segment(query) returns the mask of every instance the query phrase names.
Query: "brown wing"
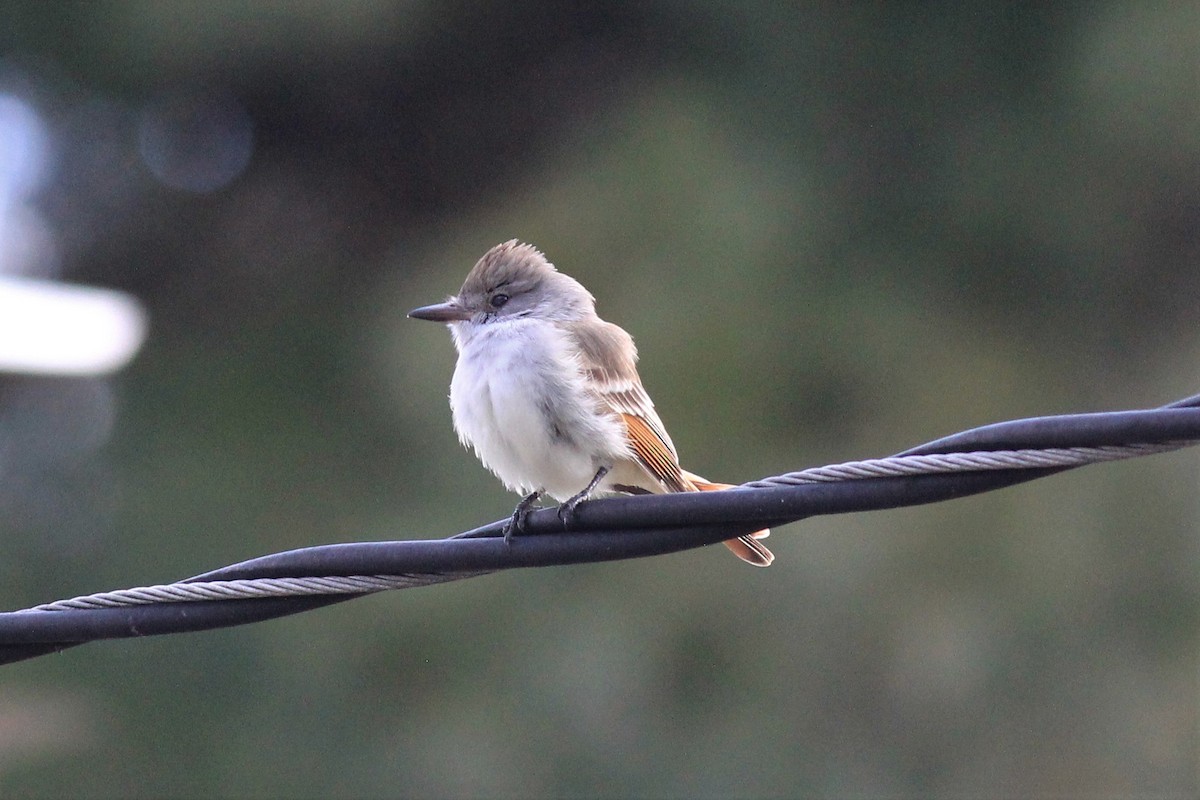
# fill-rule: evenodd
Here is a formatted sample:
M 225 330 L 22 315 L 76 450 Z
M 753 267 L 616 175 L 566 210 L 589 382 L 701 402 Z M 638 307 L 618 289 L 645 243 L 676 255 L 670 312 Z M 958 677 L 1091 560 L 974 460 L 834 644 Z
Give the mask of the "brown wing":
M 677 453 L 636 370 L 636 351 L 631 337 L 622 328 L 597 318 L 575 327 L 574 332 L 578 342 L 582 366 L 599 401 L 622 418 L 625 423 L 631 449 L 638 462 L 652 478 L 660 482 L 667 491 L 678 492 L 692 489 L 682 477 Z
M 645 417 L 626 413 L 620 413 L 626 425 L 630 443 L 639 462 L 650 474 L 672 492 L 690 491 L 690 487 L 685 484 L 675 453 L 663 437 L 659 436 Z
M 621 328 L 596 318 L 575 327 L 582 365 L 600 401 L 620 416 L 625 423 L 631 448 L 637 460 L 647 473 L 671 492 L 724 490 L 728 485 L 710 483 L 681 469 L 676 450 L 636 372 L 636 351 L 631 337 Z M 726 541 L 726 546 L 741 559 L 756 566 L 769 566 L 775 556 L 757 540 L 770 534 L 768 529 Z

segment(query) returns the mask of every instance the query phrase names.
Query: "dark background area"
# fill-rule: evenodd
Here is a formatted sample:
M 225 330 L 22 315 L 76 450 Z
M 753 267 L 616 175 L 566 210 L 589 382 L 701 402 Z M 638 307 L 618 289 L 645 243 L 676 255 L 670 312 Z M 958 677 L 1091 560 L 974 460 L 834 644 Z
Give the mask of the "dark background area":
M 454 351 L 444 329 L 404 319 L 406 310 L 450 295 L 486 248 L 513 237 L 532 242 L 597 295 L 599 312 L 636 336 L 644 379 L 689 469 L 734 483 L 819 464 L 883 455 L 963 428 L 1021 416 L 1154 406 L 1200 391 L 1200 10 L 1189 4 L 840 4 L 433 2 L 173 3 L 0 3 L 0 272 L 114 287 L 138 297 L 150 316 L 149 340 L 131 365 L 107 379 L 0 376 L 0 573 L 7 610 L 93 591 L 170 581 L 267 552 L 328 542 L 445 536 L 508 514 L 515 500 L 455 440 L 446 401 Z M 926 508 L 807 521 L 774 532 L 775 567 L 754 571 L 715 548 L 637 562 L 525 571 L 374 597 L 250 628 L 86 646 L 0 670 L 0 793 L 7 797 L 1090 796 L 1192 797 L 1200 790 L 1197 688 L 1200 610 L 1197 455 L 1188 452 L 1085 469 L 1001 492 Z

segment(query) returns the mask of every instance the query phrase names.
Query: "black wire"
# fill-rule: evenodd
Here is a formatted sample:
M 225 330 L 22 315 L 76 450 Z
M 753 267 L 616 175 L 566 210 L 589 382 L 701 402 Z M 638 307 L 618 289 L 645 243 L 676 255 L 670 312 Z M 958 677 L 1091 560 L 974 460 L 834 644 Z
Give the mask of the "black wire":
M 603 561 L 660 555 L 715 543 L 767 526 L 776 526 L 812 516 L 924 504 L 1005 487 L 1059 472 L 1071 467 L 1042 468 L 920 475 L 725 491 L 596 499 L 578 507 L 571 531 L 565 533 L 554 509 L 542 509 L 529 516 L 527 532 L 507 543 L 501 537 L 504 519 L 447 539 L 350 543 L 311 547 L 264 556 L 197 575 L 188 581 L 230 580 L 247 578 L 476 572 Z M 245 624 L 306 611 L 361 596 L 349 595 L 182 602 L 106 609 L 0 613 L 0 665 L 96 640 L 194 631 Z M 1199 394 L 1160 409 L 1044 417 L 999 423 L 959 433 L 905 451 L 899 455 L 1153 443 L 1200 439 L 1200 398 Z

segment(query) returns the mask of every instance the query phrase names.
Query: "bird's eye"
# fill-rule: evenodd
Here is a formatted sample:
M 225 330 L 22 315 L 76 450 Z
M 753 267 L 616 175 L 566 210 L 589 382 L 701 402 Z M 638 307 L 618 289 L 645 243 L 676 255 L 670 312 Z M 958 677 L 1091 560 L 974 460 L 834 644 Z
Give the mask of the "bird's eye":
M 500 293 L 492 296 L 490 302 L 491 306 L 498 309 L 504 306 L 508 302 L 510 298 L 507 294 Z

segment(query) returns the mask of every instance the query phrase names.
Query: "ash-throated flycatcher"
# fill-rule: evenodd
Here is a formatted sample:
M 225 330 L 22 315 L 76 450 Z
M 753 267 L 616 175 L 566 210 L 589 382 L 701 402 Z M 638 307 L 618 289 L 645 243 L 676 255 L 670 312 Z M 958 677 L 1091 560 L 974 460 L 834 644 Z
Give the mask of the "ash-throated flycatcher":
M 458 294 L 441 303 L 409 311 L 409 317 L 447 323 L 459 355 L 449 395 L 457 435 L 510 490 L 528 493 L 515 510 L 505 536 L 520 530 L 533 504 L 545 493 L 560 501 L 559 516 L 568 521 L 577 505 L 596 491 L 640 494 L 718 490 L 731 486 L 712 483 L 682 469 L 675 448 L 637 374 L 635 345 L 627 331 L 596 316 L 593 297 L 579 282 L 560 272 L 534 247 L 511 240 L 490 249 L 471 270 Z M 770 566 L 774 555 L 758 540 L 770 534 L 765 530 L 724 542 L 741 559 L 757 566 Z

